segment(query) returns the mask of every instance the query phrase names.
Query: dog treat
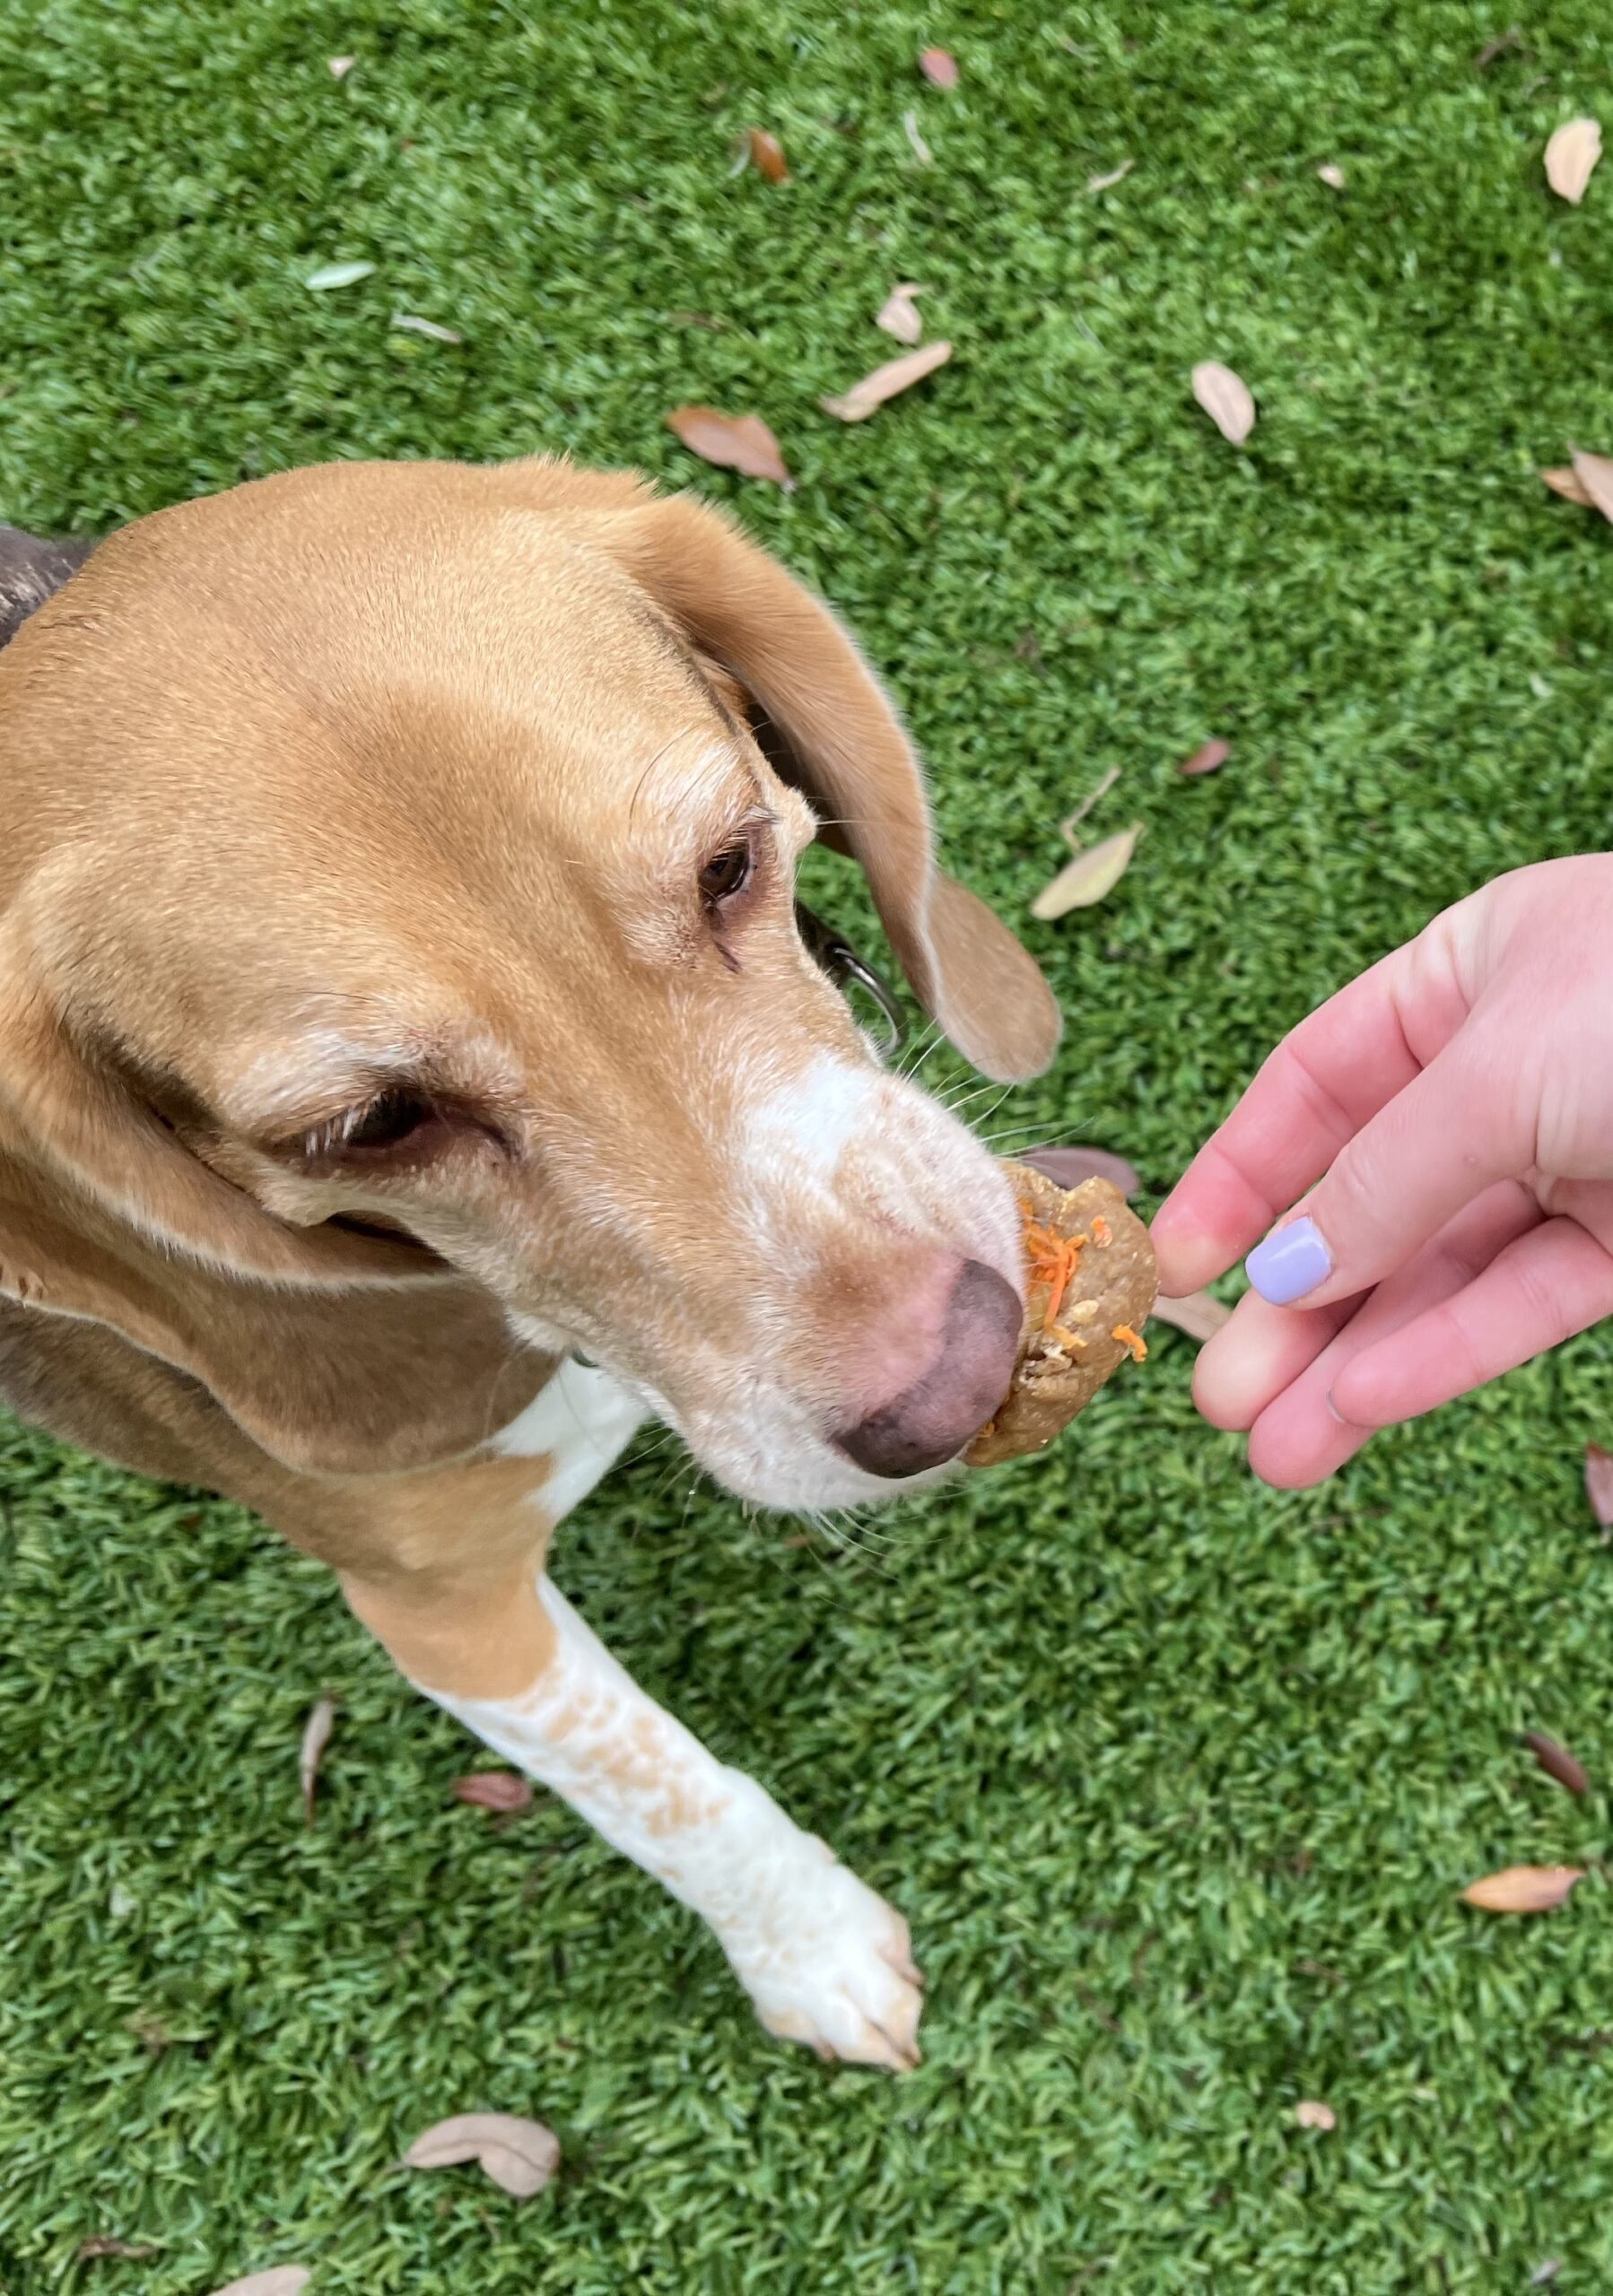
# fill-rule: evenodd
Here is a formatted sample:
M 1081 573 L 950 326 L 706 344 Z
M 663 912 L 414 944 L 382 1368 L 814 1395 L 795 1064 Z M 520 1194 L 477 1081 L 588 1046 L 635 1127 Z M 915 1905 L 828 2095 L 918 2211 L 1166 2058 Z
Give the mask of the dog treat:
M 1024 1218 L 1029 1294 L 1013 1379 L 1004 1403 L 963 1455 L 971 1466 L 989 1466 L 1045 1447 L 1087 1403 L 1127 1355 L 1140 1362 L 1147 1352 L 1140 1333 L 1155 1299 L 1157 1269 L 1147 1231 L 1117 1188 L 1094 1176 L 1068 1192 L 1036 1170 L 1005 1161 Z

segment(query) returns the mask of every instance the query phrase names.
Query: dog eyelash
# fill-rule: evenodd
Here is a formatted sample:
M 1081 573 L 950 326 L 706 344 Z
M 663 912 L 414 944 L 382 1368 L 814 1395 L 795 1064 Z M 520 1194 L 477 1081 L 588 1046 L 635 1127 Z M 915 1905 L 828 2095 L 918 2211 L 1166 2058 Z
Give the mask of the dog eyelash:
M 313 1161 L 338 1156 L 353 1158 L 383 1154 L 404 1144 L 432 1122 L 436 1111 L 428 1099 L 402 1088 L 389 1088 L 365 1103 L 358 1104 L 304 1135 L 301 1144 L 304 1154 Z

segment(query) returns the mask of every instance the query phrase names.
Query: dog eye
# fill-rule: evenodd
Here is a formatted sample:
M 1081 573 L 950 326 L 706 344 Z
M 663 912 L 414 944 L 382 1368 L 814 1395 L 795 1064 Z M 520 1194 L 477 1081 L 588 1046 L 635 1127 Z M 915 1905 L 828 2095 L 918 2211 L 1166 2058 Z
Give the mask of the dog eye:
M 743 839 L 727 847 L 709 859 L 700 873 L 699 882 L 702 902 L 712 909 L 741 893 L 749 883 L 754 868 L 753 848 L 748 841 Z
M 314 1156 L 385 1152 L 405 1144 L 432 1123 L 436 1112 L 428 1099 L 398 1087 L 383 1091 L 367 1104 L 349 1111 L 307 1136 L 306 1152 Z

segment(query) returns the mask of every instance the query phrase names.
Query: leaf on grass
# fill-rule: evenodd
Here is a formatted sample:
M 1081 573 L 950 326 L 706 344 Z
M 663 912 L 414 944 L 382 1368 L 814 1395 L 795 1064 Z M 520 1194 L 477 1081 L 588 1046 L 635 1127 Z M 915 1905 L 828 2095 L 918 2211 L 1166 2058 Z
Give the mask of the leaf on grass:
M 951 359 L 952 343 L 939 339 L 884 364 L 852 386 L 845 394 L 820 398 L 823 410 L 849 423 L 866 420 L 891 398 L 902 393 Z
M 1565 201 L 1579 205 L 1601 153 L 1601 133 L 1599 121 L 1592 117 L 1574 119 L 1558 127 L 1548 141 L 1545 152 L 1545 170 L 1550 188 Z
M 1085 187 L 1086 194 L 1092 195 L 1114 187 L 1123 180 L 1132 170 L 1136 163 L 1133 158 L 1128 157 L 1110 171 L 1088 177 Z
M 310 2270 L 302 2266 L 291 2266 L 273 2268 L 240 2278 L 214 2292 L 216 2296 L 299 2296 L 311 2277 Z
M 876 315 L 876 325 L 904 344 L 917 345 L 922 334 L 922 317 L 913 299 L 928 290 L 920 283 L 902 283 L 894 288 Z
M 333 77 L 339 82 L 344 78 L 356 64 L 357 58 L 353 56 L 343 56 L 328 58 L 328 68 Z
M 1295 2122 L 1302 2127 L 1321 2131 L 1332 2131 L 1337 2126 L 1336 2114 L 1325 2102 L 1312 2100 L 1304 2100 L 1297 2102 L 1293 2109 Z
M 951 89 L 958 83 L 959 68 L 955 59 L 948 51 L 938 48 L 927 48 L 920 52 L 918 61 L 920 73 L 930 84 L 944 89 Z
M 1040 921 L 1051 921 L 1073 910 L 1095 904 L 1112 891 L 1129 865 L 1143 824 L 1138 823 L 1076 856 L 1032 902 L 1031 914 Z
M 1246 385 L 1234 370 L 1218 361 L 1200 361 L 1191 370 L 1191 385 L 1194 397 L 1228 441 L 1237 446 L 1247 438 L 1255 422 L 1255 404 Z
M 920 129 L 916 112 L 911 109 L 903 112 L 902 120 L 904 131 L 919 164 L 928 167 L 933 164 L 933 154 Z
M 779 184 L 788 180 L 789 171 L 782 146 L 778 138 L 763 128 L 752 126 L 745 132 L 750 161 L 769 183 Z
M 459 344 L 464 339 L 459 333 L 440 324 L 414 314 L 397 313 L 391 317 L 392 329 L 412 332 L 433 340 L 451 344 Z
M 1225 739 L 1215 737 L 1208 741 L 1180 764 L 1177 770 L 1182 776 L 1202 776 L 1216 771 L 1226 762 L 1231 754 L 1231 746 Z
M 1606 1530 L 1613 1526 L 1613 1455 L 1593 1444 L 1587 1444 L 1584 1455 L 1584 1478 L 1587 1495 L 1597 1522 Z
M 515 1812 L 527 1808 L 533 1798 L 529 1782 L 523 1776 L 509 1771 L 487 1771 L 463 1775 L 453 1780 L 451 1791 L 460 1802 L 498 1812 Z
M 1206 1290 L 1179 1298 L 1156 1297 L 1151 1316 L 1201 1342 L 1208 1340 L 1228 1321 L 1233 1311 Z
M 1128 1197 L 1137 1194 L 1141 1187 L 1140 1176 L 1126 1158 L 1098 1149 L 1084 1146 L 1047 1145 L 1016 1155 L 1015 1160 L 1044 1174 L 1058 1187 L 1068 1192 L 1090 1178 L 1098 1177 L 1108 1180 Z
M 542 2191 L 553 2178 L 561 2159 L 559 2142 L 544 2124 L 524 2117 L 498 2113 L 475 2113 L 454 2117 L 433 2126 L 414 2141 L 405 2156 L 407 2166 L 424 2169 L 453 2166 L 475 2160 L 493 2181 L 518 2197 L 529 2197 Z
M 313 1822 L 316 1786 L 321 1759 L 331 1736 L 335 1713 L 335 1702 L 328 1697 L 322 1697 L 316 1701 L 310 1713 L 303 1735 L 300 1752 L 300 1778 L 307 1821 Z
M 1346 187 L 1346 178 L 1343 170 L 1334 163 L 1327 163 L 1319 167 L 1316 171 L 1319 178 L 1331 188 L 1341 191 Z
M 1586 1869 L 1571 1866 L 1519 1866 L 1506 1868 L 1476 1881 L 1460 1892 L 1466 1902 L 1479 1909 L 1498 1913 L 1522 1914 L 1551 1910 L 1564 1903 L 1577 1883 L 1583 1878 Z
M 129 2242 L 113 2236 L 97 2235 L 80 2241 L 76 2252 L 76 2260 L 86 2261 L 100 2258 L 114 2258 L 130 2260 L 147 2260 L 158 2255 L 159 2249 L 152 2244 Z
M 1565 499 L 1582 507 L 1596 508 L 1594 500 L 1572 466 L 1540 469 L 1538 474 L 1547 487 Z
M 746 476 L 771 480 L 788 491 L 796 484 L 783 460 L 776 438 L 765 422 L 754 414 L 730 416 L 706 405 L 685 405 L 672 410 L 665 421 L 688 449 L 714 465 L 733 468 Z
M 310 291 L 324 292 L 353 284 L 374 273 L 376 266 L 370 261 L 358 260 L 335 263 L 319 267 L 307 276 L 304 283 Z
M 1531 1730 L 1523 1733 L 1523 1741 L 1542 1770 L 1573 1794 L 1583 1796 L 1589 1789 L 1590 1780 L 1587 1771 L 1575 1757 L 1545 1734 Z
M 1613 457 L 1580 450 L 1571 445 L 1570 449 L 1574 471 L 1590 498 L 1591 505 L 1613 522 Z

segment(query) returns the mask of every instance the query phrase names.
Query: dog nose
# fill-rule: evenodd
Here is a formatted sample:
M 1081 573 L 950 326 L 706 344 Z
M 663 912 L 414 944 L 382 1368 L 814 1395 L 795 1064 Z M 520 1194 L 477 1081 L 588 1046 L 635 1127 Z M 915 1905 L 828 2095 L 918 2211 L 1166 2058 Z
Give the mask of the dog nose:
M 834 1436 L 838 1448 L 868 1473 L 884 1477 L 908 1476 L 941 1464 L 958 1453 L 992 1414 L 1008 1388 L 1016 1354 L 1023 1310 L 1016 1291 L 1000 1274 L 978 1260 L 965 1261 L 955 1282 L 943 1313 L 937 1351 L 928 1370 L 891 1401 Z

